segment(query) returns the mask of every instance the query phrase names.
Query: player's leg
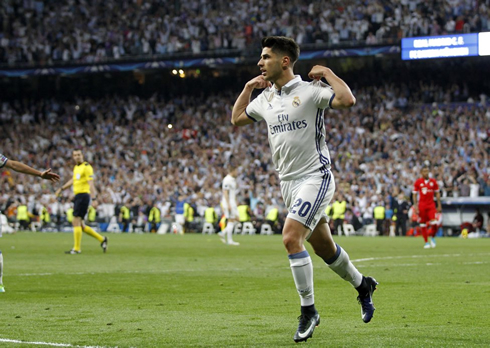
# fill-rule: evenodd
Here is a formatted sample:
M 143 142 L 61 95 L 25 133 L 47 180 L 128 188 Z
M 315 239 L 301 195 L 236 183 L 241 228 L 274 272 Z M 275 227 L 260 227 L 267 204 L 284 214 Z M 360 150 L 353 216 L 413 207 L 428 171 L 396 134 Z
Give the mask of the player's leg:
M 104 253 L 107 251 L 108 239 L 108 238 L 101 235 L 94 230 L 89 226 L 85 225 L 82 220 L 81 224 L 83 232 L 97 239 L 100 243 Z
M 304 242 L 311 233 L 311 225 L 315 225 L 317 220 L 316 216 L 319 210 L 326 207 L 322 207 L 321 204 L 328 192 L 328 188 L 330 184 L 334 186 L 333 179 L 330 175 L 320 175 L 300 181 L 287 181 L 281 182 L 281 189 L 286 205 L 290 209 L 284 225 L 282 234 L 283 238 L 283 243 L 287 251 L 291 269 L 296 288 L 300 298 L 301 306 L 298 329 L 294 336 L 295 342 L 305 341 L 312 336 L 315 328 L 320 322 L 320 317 L 315 307 L 314 296 L 313 267 L 311 258 L 304 246 Z
M 424 208 L 419 208 L 419 225 L 422 236 L 424 239 L 424 247 L 425 249 L 430 248 L 430 244 L 428 240 L 428 234 L 427 225 L 430 220 L 429 221 L 428 214 L 428 210 Z
M 343 279 L 349 282 L 358 292 L 358 301 L 361 305 L 361 313 L 363 321 L 367 323 L 372 319 L 375 308 L 372 301 L 372 295 L 378 284 L 374 278 L 363 276 L 352 263 L 347 252 L 334 242 L 326 219 L 323 216 L 308 240 L 317 255 L 321 257 L 328 266 Z
M 218 235 L 224 244 L 239 246 L 239 243 L 233 241 L 233 233 L 235 226 L 238 221 L 238 214 L 237 210 L 232 207 L 223 207 L 223 211 L 226 219 L 226 225 L 223 231 L 218 233 Z
M 72 249 L 66 252 L 68 254 L 79 254 L 81 251 L 82 226 L 83 217 L 87 214 L 89 202 L 91 197 L 87 194 L 84 193 L 75 195 L 74 203 L 73 220 L 72 222 L 74 234 L 74 245 Z
M 77 254 L 81 253 L 81 243 L 82 235 L 81 218 L 77 216 L 74 216 L 73 219 L 72 223 L 73 227 L 74 245 L 72 249 L 68 251 L 64 252 L 67 254 Z M 75 205 L 76 207 L 76 202 Z
M 98 241 L 102 243 L 105 239 L 105 237 L 104 237 L 98 233 L 89 226 L 85 224 L 82 222 L 81 224 L 83 232 L 98 240 Z
M 428 214 L 429 223 L 428 226 L 428 235 L 430 238 L 430 245 L 431 249 L 436 247 L 436 243 L 435 239 L 437 231 L 438 223 L 435 216 L 436 214 L 436 209 L 434 208 L 427 212 L 429 213 Z
M 230 217 L 226 220 L 228 221 L 225 230 L 226 238 L 226 243 L 229 245 L 234 245 L 238 247 L 239 243 L 234 241 L 233 238 L 233 232 L 236 225 L 238 223 L 238 219 L 236 218 L 237 214 L 233 213 L 233 208 L 230 213 Z
M 304 247 L 304 242 L 306 237 L 310 232 L 309 228 L 305 227 L 302 223 L 287 217 L 285 223 L 283 230 L 283 242 L 288 254 L 291 269 L 296 288 L 300 298 L 301 308 L 301 314 L 299 318 L 299 322 L 298 329 L 294 336 L 295 342 L 305 341 L 312 336 L 315 327 L 319 325 L 320 321 L 320 317 L 315 307 L 314 301 L 313 267 L 310 255 Z

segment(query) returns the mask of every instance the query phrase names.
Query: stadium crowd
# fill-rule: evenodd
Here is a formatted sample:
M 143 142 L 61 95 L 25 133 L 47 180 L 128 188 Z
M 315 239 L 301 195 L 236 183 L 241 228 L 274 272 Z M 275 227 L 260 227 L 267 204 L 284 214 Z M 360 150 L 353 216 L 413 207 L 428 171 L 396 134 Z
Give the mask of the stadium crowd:
M 209 0 L 177 1 L 109 0 L 103 1 L 81 0 L 5 0 L 0 7 L 0 63 L 14 64 L 25 63 L 41 65 L 57 64 L 61 62 L 82 63 L 102 62 L 133 57 L 146 57 L 183 52 L 197 54 L 207 51 L 258 47 L 257 40 L 268 35 L 282 35 L 294 38 L 302 46 L 315 43 L 324 45 L 393 43 L 404 37 L 486 31 L 490 30 L 490 0 L 436 0 L 432 1 L 410 0 L 364 0 L 322 1 L 288 0 L 280 2 L 269 0 L 265 1 Z
M 47 98 L 38 102 L 20 101 L 1 103 L 0 124 L 3 129 L 2 153 L 37 168 L 51 168 L 61 175 L 63 183 L 71 177 L 73 165 L 71 158 L 73 149 L 82 149 L 86 160 L 94 166 L 99 204 L 134 204 L 143 208 L 158 205 L 168 217 L 178 201 L 184 199 L 193 204 L 200 215 L 207 206 L 214 206 L 219 211 L 221 183 L 231 159 L 241 165 L 238 178 L 241 199 L 250 198 L 258 216 L 266 206 L 274 205 L 285 211 L 267 140 L 267 128 L 263 122 L 239 129 L 230 125 L 230 115 L 235 96 L 230 93 L 198 97 L 183 96 L 165 100 L 156 93 L 150 99 L 110 97 L 95 100 L 82 98 L 70 103 Z M 425 160 L 431 162 L 433 174 L 442 188 L 442 197 L 490 195 L 490 112 L 484 94 L 478 102 L 447 104 L 421 104 L 413 102 L 428 97 L 422 92 L 411 97 L 395 86 L 386 85 L 381 88 L 368 87 L 355 91 L 357 105 L 348 111 L 328 110 L 325 117 L 327 135 L 338 192 L 345 197 L 351 210 L 359 217 L 372 218 L 372 209 L 381 202 L 390 202 L 401 194 L 410 201 L 413 184 Z M 55 187 L 31 177 L 12 175 L 6 169 L 0 173 L 0 209 L 4 210 L 19 200 L 25 203 L 40 203 L 54 213 L 60 209 L 54 195 Z M 450 103 L 461 94 L 453 90 L 440 97 Z M 72 197 L 67 189 L 64 199 L 67 203 Z

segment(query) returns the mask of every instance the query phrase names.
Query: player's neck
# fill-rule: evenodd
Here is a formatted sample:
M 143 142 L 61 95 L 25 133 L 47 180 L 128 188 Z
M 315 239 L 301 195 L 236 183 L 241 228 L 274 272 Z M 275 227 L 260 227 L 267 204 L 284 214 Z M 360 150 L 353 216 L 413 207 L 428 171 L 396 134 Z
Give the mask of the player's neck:
M 274 82 L 274 86 L 277 90 L 281 90 L 283 86 L 285 86 L 287 83 L 295 78 L 295 76 L 292 70 L 291 69 L 287 69 L 282 75 L 282 76 L 275 81 Z

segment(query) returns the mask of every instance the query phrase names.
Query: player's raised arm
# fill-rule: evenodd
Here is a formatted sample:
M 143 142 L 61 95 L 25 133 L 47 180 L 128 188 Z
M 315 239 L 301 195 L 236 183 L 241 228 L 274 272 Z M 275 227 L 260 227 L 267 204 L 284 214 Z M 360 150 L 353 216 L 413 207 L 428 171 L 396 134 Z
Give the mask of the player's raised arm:
M 331 105 L 333 109 L 344 109 L 349 108 L 355 105 L 356 99 L 352 93 L 348 85 L 344 81 L 334 74 L 332 70 L 326 67 L 318 65 L 315 65 L 311 70 L 308 75 L 311 79 L 320 80 L 322 77 L 325 78 L 335 92 L 335 97 L 334 97 Z
M 266 81 L 262 75 L 259 75 L 246 83 L 244 89 L 238 97 L 233 107 L 231 121 L 232 124 L 238 126 L 242 126 L 253 123 L 253 120 L 247 116 L 245 111 L 250 102 L 251 95 L 254 89 L 261 89 L 272 86 L 270 82 Z
M 11 169 L 17 172 L 28 174 L 33 176 L 37 176 L 55 183 L 59 181 L 60 177 L 58 174 L 51 172 L 51 168 L 44 171 L 40 171 L 33 168 L 23 163 L 16 161 L 12 160 L 8 160 L 5 165 L 6 167 Z

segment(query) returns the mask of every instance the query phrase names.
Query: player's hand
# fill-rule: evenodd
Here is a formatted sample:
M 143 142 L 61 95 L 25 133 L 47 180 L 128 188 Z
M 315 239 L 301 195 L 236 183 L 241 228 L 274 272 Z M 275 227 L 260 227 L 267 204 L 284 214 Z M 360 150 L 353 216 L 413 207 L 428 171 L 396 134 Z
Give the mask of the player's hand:
M 419 214 L 419 210 L 417 206 L 415 206 L 414 208 L 414 212 L 417 216 Z
M 45 179 L 50 181 L 53 183 L 55 183 L 59 181 L 60 180 L 60 176 L 58 174 L 54 173 L 51 172 L 51 168 L 49 168 L 41 173 L 40 177 L 43 179 Z
M 247 84 L 246 85 L 254 89 L 262 89 L 273 86 L 272 85 L 271 82 L 265 80 L 264 76 L 260 75 L 247 82 Z
M 437 207 L 437 212 L 442 213 L 442 208 L 441 207 Z
M 61 188 L 58 188 L 55 192 L 55 196 L 58 197 L 60 197 L 61 191 L 62 191 Z
M 323 77 L 325 72 L 328 71 L 328 68 L 320 65 L 315 65 L 308 74 L 308 77 L 312 79 L 319 80 Z

